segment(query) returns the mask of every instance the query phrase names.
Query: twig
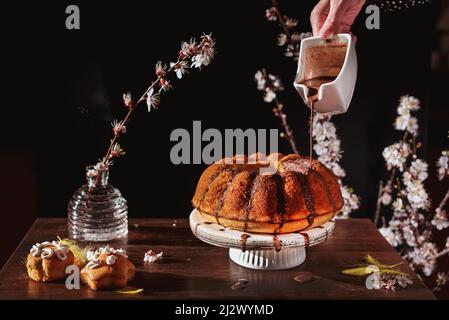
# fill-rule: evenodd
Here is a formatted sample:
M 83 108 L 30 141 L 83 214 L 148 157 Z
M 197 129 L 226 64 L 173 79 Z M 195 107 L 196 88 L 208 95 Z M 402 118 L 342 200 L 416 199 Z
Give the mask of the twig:
M 382 180 L 380 180 L 379 183 L 379 188 L 377 201 L 376 205 L 376 209 L 374 221 L 375 226 L 377 227 L 380 216 L 381 208 L 382 202 L 381 204 L 381 199 L 383 192 L 384 189 Z
M 445 206 L 446 203 L 449 199 L 449 189 L 448 189 L 445 195 L 441 201 L 438 207 L 436 208 L 440 210 Z
M 287 115 L 284 113 L 283 108 L 283 104 L 276 97 L 275 102 L 275 108 L 273 109 L 273 113 L 278 117 L 282 120 L 281 121 L 284 131 L 284 137 L 289 143 L 294 153 L 299 154 L 299 149 L 298 151 L 293 133 L 293 132 L 290 127 L 287 120 Z
M 276 8 L 275 9 L 276 15 L 283 30 L 286 35 L 288 44 L 293 44 L 293 43 L 290 32 L 287 26 L 286 25 L 283 15 L 280 13 L 279 6 L 278 2 L 276 0 L 272 0 L 272 6 Z

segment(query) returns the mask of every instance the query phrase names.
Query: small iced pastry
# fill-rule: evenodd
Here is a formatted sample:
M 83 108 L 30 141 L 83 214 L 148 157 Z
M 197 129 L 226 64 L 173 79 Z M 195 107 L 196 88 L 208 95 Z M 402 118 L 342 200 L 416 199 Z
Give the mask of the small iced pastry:
M 49 282 L 64 279 L 66 276 L 65 270 L 67 266 L 74 264 L 74 256 L 69 247 L 57 241 L 50 242 L 46 241 L 44 242 L 33 245 L 27 257 L 27 261 L 26 265 L 29 278 L 38 282 Z
M 118 288 L 122 288 L 126 286 L 128 282 L 133 280 L 135 275 L 135 266 L 129 261 L 125 250 L 121 249 L 115 249 L 109 246 L 105 246 L 95 251 L 90 250 L 87 255 L 89 261 L 86 266 L 82 269 L 80 274 L 82 282 L 88 285 L 93 290 L 111 289 Z

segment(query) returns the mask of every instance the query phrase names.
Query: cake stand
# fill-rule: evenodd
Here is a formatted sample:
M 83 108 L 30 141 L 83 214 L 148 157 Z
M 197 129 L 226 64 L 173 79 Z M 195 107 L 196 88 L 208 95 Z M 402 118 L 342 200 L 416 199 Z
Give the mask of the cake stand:
M 213 223 L 204 218 L 198 210 L 194 209 L 190 215 L 190 228 L 197 238 L 212 245 L 222 247 L 229 248 L 229 255 L 232 261 L 243 267 L 260 270 L 283 270 L 293 268 L 302 264 L 305 260 L 307 247 L 316 245 L 326 240 L 333 231 L 335 227 L 335 221 L 332 219 L 319 227 L 304 231 L 293 233 L 274 235 L 250 233 L 229 229 L 216 223 Z

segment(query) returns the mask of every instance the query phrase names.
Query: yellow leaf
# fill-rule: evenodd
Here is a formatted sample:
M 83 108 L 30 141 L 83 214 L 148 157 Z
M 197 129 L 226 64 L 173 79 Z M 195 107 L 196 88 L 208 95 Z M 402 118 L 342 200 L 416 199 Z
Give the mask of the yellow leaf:
M 141 288 L 141 289 L 130 290 L 124 291 L 116 291 L 117 293 L 124 294 L 130 294 L 132 295 L 140 293 L 144 291 L 145 290 Z
M 396 264 L 390 265 L 386 265 L 381 263 L 370 255 L 368 254 L 366 258 L 366 261 L 369 263 L 377 266 L 381 269 L 389 269 L 394 268 L 402 264 L 403 262 Z
M 80 247 L 76 242 L 76 241 L 69 239 L 68 238 L 62 239 L 58 236 L 58 240 L 63 244 L 69 246 L 70 251 L 71 250 L 75 257 L 75 259 L 79 261 L 81 265 L 81 267 L 85 265 L 87 262 L 87 252 L 90 248 L 90 245 L 89 245 L 85 247 Z
M 379 272 L 382 274 L 396 274 L 406 276 L 408 276 L 408 274 L 397 270 L 389 269 L 383 269 Z
M 341 272 L 344 274 L 356 276 L 363 276 L 370 273 L 367 269 L 367 268 L 365 265 L 364 267 L 360 267 L 356 268 L 342 270 Z

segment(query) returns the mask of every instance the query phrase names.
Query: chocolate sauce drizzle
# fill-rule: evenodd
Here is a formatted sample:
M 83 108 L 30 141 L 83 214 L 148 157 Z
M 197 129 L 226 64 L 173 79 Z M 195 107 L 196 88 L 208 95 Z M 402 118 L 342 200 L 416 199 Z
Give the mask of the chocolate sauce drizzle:
M 320 225 L 320 226 L 317 227 L 323 229 L 324 229 L 325 233 L 325 241 L 327 241 L 329 235 L 328 231 L 325 227 Z
M 310 105 L 311 103 L 310 110 L 310 115 L 309 134 L 309 157 L 310 165 L 312 164 L 313 152 L 313 125 L 314 107 L 314 103 L 315 103 L 311 98 Z
M 274 247 L 277 252 L 281 251 L 281 241 L 276 234 L 274 237 L 273 235 L 273 243 Z
M 315 209 L 311 193 L 309 184 L 306 176 L 300 173 L 296 173 L 297 178 L 302 190 L 304 194 L 305 202 L 307 208 L 310 213 L 308 217 L 307 218 L 308 224 L 307 228 L 313 225 L 314 220 L 316 215 Z
M 237 174 L 237 171 L 233 170 L 231 172 L 231 178 L 229 182 L 227 183 L 226 187 L 221 196 L 218 203 L 216 208 L 215 209 L 215 216 L 217 224 L 221 224 L 219 222 L 219 218 L 220 212 L 223 206 L 226 195 L 234 179 Z
M 279 215 L 280 221 L 278 227 L 276 228 L 274 233 L 280 233 L 281 230 L 285 223 L 286 204 L 284 190 L 284 178 L 282 175 L 276 174 L 274 176 L 274 180 L 276 184 L 277 193 L 278 197 L 277 202 L 277 214 Z M 273 219 L 276 218 L 276 213 L 272 218 L 272 223 L 276 223 L 278 222 Z
M 252 205 L 252 201 L 257 185 L 258 177 L 257 172 L 253 171 L 255 172 L 251 172 L 250 178 L 251 180 L 251 186 L 250 191 L 248 196 L 247 194 L 248 199 L 247 204 L 244 211 L 245 215 L 244 231 L 246 231 L 248 226 L 249 216 L 251 209 Z
M 245 252 L 246 251 L 246 247 L 247 239 L 251 237 L 251 235 L 243 233 L 240 237 L 240 245 L 242 252 Z
M 298 233 L 304 237 L 304 246 L 307 247 L 310 245 L 310 238 L 308 233 L 298 232 Z

